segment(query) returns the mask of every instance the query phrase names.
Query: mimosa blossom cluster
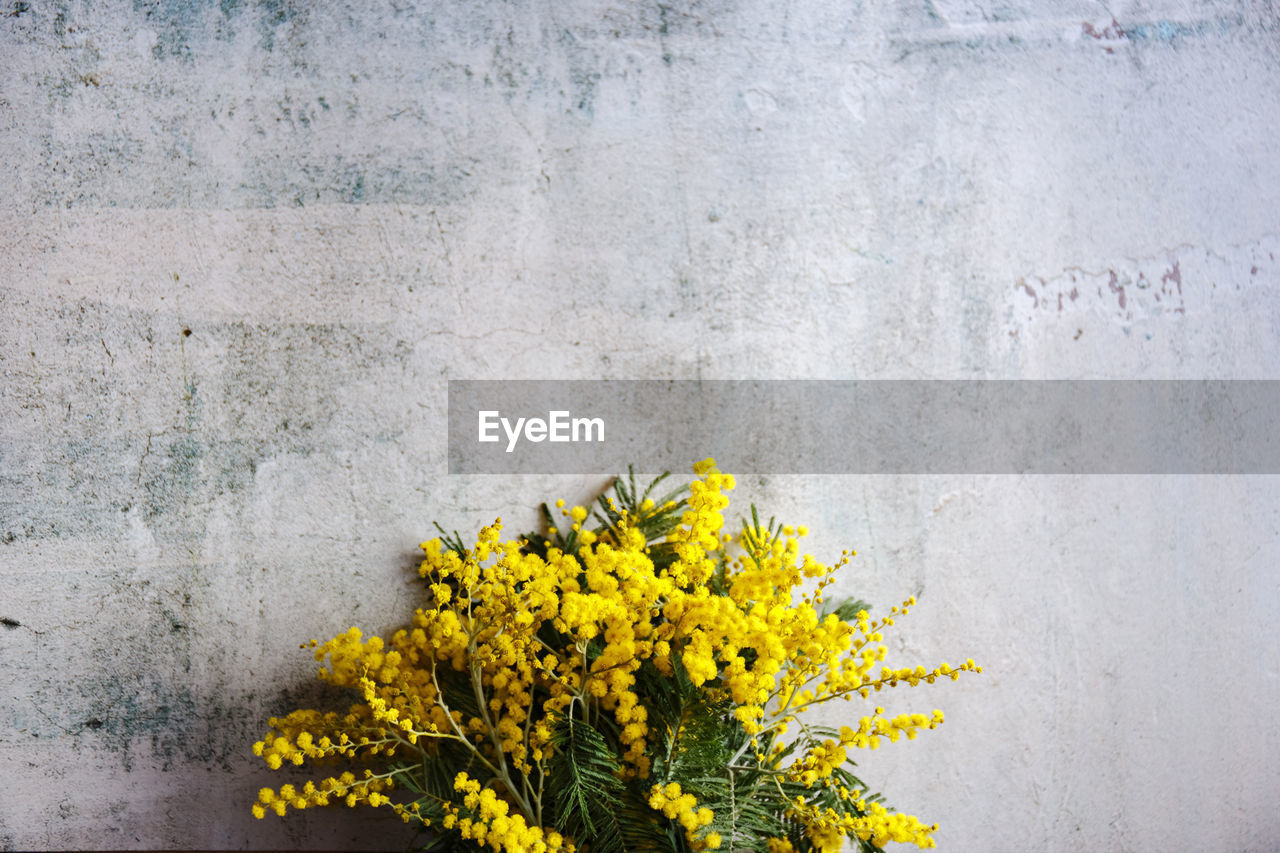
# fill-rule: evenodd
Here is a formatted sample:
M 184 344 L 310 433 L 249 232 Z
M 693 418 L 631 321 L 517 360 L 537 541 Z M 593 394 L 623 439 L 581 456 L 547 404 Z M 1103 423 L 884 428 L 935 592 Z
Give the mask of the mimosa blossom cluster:
M 589 726 L 614 753 L 608 778 L 594 783 L 678 832 L 690 849 L 839 850 L 847 837 L 878 847 L 892 840 L 933 847 L 932 826 L 886 809 L 841 775 L 851 750 L 872 749 L 941 725 L 942 711 L 887 715 L 881 706 L 823 737 L 802 721 L 804 712 L 835 699 L 862 702 L 885 689 L 982 671 L 976 664 L 887 667 L 883 632 L 917 603 L 910 597 L 878 622 L 865 611 L 840 615 L 823 596 L 851 555 L 847 552 L 829 566 L 800 551 L 805 528 L 748 526 L 728 536 L 723 513 L 735 481 L 708 460 L 697 464 L 686 502 L 639 500 L 627 510 L 608 502 L 606 524 L 588 531 L 589 509 L 558 504 L 568 532 L 504 539 L 501 519 L 481 529 L 471 548 L 439 537 L 423 543 L 420 571 L 429 598 L 408 624 L 385 640 L 353 628 L 313 647 L 321 679 L 350 691 L 355 701 L 344 713 L 300 710 L 270 721 L 271 729 L 253 749 L 273 769 L 304 764 L 359 766 L 303 784 L 262 789 L 251 810 L 257 817 L 325 805 L 374 806 L 473 843 L 476 849 L 538 853 L 598 849 L 583 827 L 597 827 L 607 816 L 583 820 L 551 782 L 575 725 Z M 692 748 L 651 686 L 663 681 L 686 686 L 689 713 L 716 713 L 734 750 L 721 769 L 731 787 L 750 779 L 750 796 L 776 804 L 778 835 L 746 839 L 737 828 L 742 818 L 681 776 L 679 750 Z M 649 535 L 664 512 L 674 519 L 660 540 Z

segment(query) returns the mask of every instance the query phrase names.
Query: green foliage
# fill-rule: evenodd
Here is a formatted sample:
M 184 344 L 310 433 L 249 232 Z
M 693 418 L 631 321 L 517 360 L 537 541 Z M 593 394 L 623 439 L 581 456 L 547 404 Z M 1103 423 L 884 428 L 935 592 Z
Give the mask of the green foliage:
M 465 558 L 467 550 L 456 528 L 451 537 L 448 532 L 443 529 L 438 522 L 433 522 L 433 524 L 440 534 L 440 540 L 446 550 L 451 551 Z
M 555 826 L 561 832 L 576 838 L 593 838 L 592 849 L 600 853 L 623 849 L 616 825 L 608 819 L 620 806 L 619 794 L 623 786 L 617 774 L 621 771 L 616 749 L 588 722 L 575 716 L 571 705 L 570 712 L 559 716 L 552 722 L 552 745 L 556 748 L 547 766 L 547 780 L 555 798 Z
M 678 527 L 687 504 L 683 495 L 688 492 L 688 485 L 683 485 L 657 496 L 654 491 L 669 475 L 668 471 L 660 475 L 641 491 L 636 483 L 633 467 L 629 466 L 627 477 L 615 476 L 609 489 L 597 497 L 590 518 L 597 523 L 591 530 L 598 538 L 617 541 L 624 512 L 629 525 L 643 534 L 650 545 L 649 556 L 657 568 L 667 567 L 676 559 L 672 544 L 663 541 Z M 524 551 L 545 557 L 548 549 L 553 547 L 567 553 L 574 553 L 581 545 L 581 531 L 562 531 L 551 507 L 544 502 L 538 508 L 542 530 L 524 535 Z M 446 547 L 453 547 L 451 542 L 443 540 Z
M 684 837 L 650 809 L 644 792 L 648 784 L 636 781 L 623 782 L 617 758 L 618 746 L 605 717 L 605 732 L 570 713 L 556 718 L 552 726 L 552 741 L 555 751 L 547 766 L 547 786 L 554 794 L 555 815 L 552 823 L 558 830 L 581 840 L 586 853 L 675 853 L 688 849 Z
M 683 495 L 688 491 L 688 486 L 680 486 L 660 496 L 654 496 L 653 491 L 670 475 L 666 471 L 653 480 L 642 493 L 637 490 L 633 466 L 628 466 L 628 478 L 616 477 L 612 486 L 617 498 L 612 501 L 607 494 L 599 496 L 594 517 L 601 522 L 601 531 L 607 531 L 616 538 L 623 511 L 632 526 L 644 534 L 646 543 L 653 543 L 648 553 L 656 568 L 662 568 L 671 564 L 675 558 L 674 548 L 663 540 L 678 527 L 686 505 Z M 653 504 L 646 509 L 646 500 L 651 500 Z
M 721 833 L 725 850 L 768 850 L 765 841 L 769 836 L 782 837 L 787 829 L 778 816 L 786 809 L 765 774 L 744 764 L 736 764 L 750 738 L 732 715 L 732 703 L 707 704 L 704 692 L 692 684 L 678 658 L 674 657 L 672 677 L 664 676 L 648 663 L 637 672 L 638 691 L 649 700 L 650 719 L 660 721 L 663 734 L 653 751 L 655 758 L 650 782 L 660 784 L 679 779 L 685 792 L 695 795 L 700 804 L 713 810 L 716 816 L 709 829 Z M 687 839 L 676 823 L 668 821 L 670 851 L 688 850 Z
M 851 622 L 855 621 L 859 612 L 865 611 L 869 613 L 871 609 L 871 605 L 863 600 L 852 598 L 844 601 L 834 608 L 827 611 L 825 607 L 821 615 L 835 614 L 842 622 Z
M 766 525 L 761 526 L 756 506 L 751 504 L 751 521 L 749 525 L 746 519 L 742 519 L 743 535 L 743 546 L 746 553 L 754 559 L 754 554 L 761 552 L 767 552 L 782 533 L 782 524 L 775 524 L 775 518 L 771 517 Z
M 444 804 L 455 797 L 453 782 L 458 771 L 472 772 L 475 768 L 474 758 L 459 745 L 446 742 L 434 743 L 432 752 L 425 754 L 420 762 L 401 764 L 398 776 L 404 788 L 417 795 L 414 800 L 422 816 L 438 827 L 446 814 Z M 411 848 L 428 853 L 458 853 L 474 850 L 474 846 L 454 833 L 441 833 L 425 828 L 416 837 Z

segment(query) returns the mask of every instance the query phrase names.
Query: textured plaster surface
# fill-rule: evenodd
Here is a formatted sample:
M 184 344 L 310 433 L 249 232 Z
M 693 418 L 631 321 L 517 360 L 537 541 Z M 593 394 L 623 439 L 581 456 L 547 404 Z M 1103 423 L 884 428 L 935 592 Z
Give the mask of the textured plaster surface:
M 323 814 L 254 822 L 246 807 L 259 786 L 281 782 L 247 751 L 270 714 L 326 699 L 297 643 L 348 628 L 393 629 L 412 608 L 414 550 L 434 521 L 469 531 L 499 515 L 521 530 L 546 495 L 584 501 L 601 483 L 563 477 L 449 477 L 444 470 L 447 378 L 1277 378 L 1280 366 L 1280 16 L 1272 3 L 914 0 L 868 3 L 530 3 L 3 0 L 0 24 L 0 848 L 399 848 L 399 822 Z M 1270 477 L 768 477 L 743 477 L 738 496 L 812 528 L 816 555 L 860 550 L 841 584 L 883 606 L 913 593 L 921 600 L 892 643 L 904 662 L 979 658 L 985 676 L 892 698 L 894 710 L 946 709 L 948 724 L 918 741 L 868 754 L 862 766 L 896 806 L 938 823 L 941 851 L 1263 850 L 1280 843 L 1280 737 L 1271 717 L 1280 701 L 1280 489 Z

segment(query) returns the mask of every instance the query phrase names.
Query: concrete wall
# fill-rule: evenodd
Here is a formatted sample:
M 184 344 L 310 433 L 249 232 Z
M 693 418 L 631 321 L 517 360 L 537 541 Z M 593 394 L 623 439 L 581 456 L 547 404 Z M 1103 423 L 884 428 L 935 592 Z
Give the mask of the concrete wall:
M 253 821 L 247 804 L 272 775 L 247 751 L 269 715 L 322 697 L 298 643 L 347 628 L 392 628 L 414 600 L 407 568 L 433 520 L 468 531 L 498 515 L 523 528 L 543 496 L 583 500 L 601 483 L 566 477 L 460 478 L 445 474 L 445 383 L 448 378 L 1274 378 L 1280 371 L 1280 17 L 1272 3 L 901 0 L 865 3 L 370 2 L 5 0 L 0 7 L 0 530 L 0 846 L 16 848 L 398 848 L 399 823 L 323 815 Z M 945 708 L 949 722 L 926 738 L 869 755 L 864 766 L 897 806 L 938 822 L 941 851 L 1274 849 L 1280 841 L 1280 738 L 1272 718 L 1280 697 L 1280 489 L 1272 477 L 751 477 L 738 495 L 812 528 L 817 553 L 859 548 L 844 584 L 883 605 L 915 592 L 921 604 L 900 627 L 902 661 L 979 658 L 986 675 L 895 699 L 903 709 Z

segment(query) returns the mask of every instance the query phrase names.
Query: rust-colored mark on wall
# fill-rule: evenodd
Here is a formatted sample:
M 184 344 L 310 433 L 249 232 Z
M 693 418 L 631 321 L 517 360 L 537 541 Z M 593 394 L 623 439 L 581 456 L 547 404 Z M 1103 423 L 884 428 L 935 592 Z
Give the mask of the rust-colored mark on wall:
M 1035 290 L 1028 285 L 1024 279 L 1019 279 L 1018 284 L 1033 300 L 1033 307 L 1039 307 L 1039 300 Z
M 1133 323 L 1152 323 L 1161 318 L 1188 314 L 1184 273 L 1204 283 L 1201 293 L 1190 290 L 1197 300 L 1211 299 L 1216 280 L 1224 276 L 1244 283 L 1264 272 L 1266 251 L 1255 245 L 1234 248 L 1235 257 L 1225 257 L 1211 250 L 1184 246 L 1147 257 L 1113 262 L 1094 271 L 1071 266 L 1052 276 L 1023 275 L 1014 278 L 1007 332 L 1015 338 L 1039 318 L 1058 317 L 1069 333 L 1086 327 L 1077 318 L 1086 315 L 1118 321 L 1126 326 Z
M 1099 30 L 1090 22 L 1083 22 L 1082 29 L 1084 34 L 1100 42 L 1117 42 L 1127 39 L 1127 33 L 1113 16 L 1110 23 Z M 1104 50 L 1111 55 L 1115 53 L 1114 47 L 1110 45 L 1104 45 Z
M 1126 38 L 1126 33 L 1117 20 L 1113 17 L 1109 25 L 1105 26 L 1101 31 L 1095 28 L 1093 24 L 1089 22 L 1084 22 L 1082 26 L 1085 34 L 1097 40 L 1114 40 Z
M 1110 292 L 1118 294 L 1118 304 L 1121 310 L 1126 309 L 1126 302 L 1125 287 L 1118 284 L 1118 278 L 1115 270 L 1109 270 L 1109 280 L 1108 284 Z

